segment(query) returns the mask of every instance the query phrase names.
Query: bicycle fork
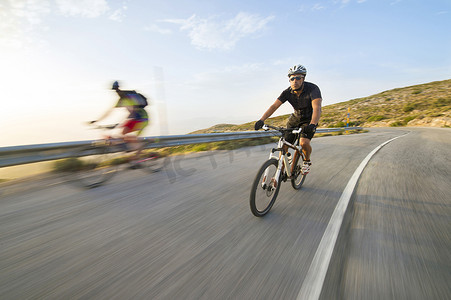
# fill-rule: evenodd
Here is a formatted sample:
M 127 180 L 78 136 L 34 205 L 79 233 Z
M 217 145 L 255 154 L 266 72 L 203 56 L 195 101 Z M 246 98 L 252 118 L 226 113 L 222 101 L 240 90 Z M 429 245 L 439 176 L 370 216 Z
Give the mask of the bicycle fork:
M 279 151 L 284 151 L 282 150 L 283 142 L 279 141 L 277 149 L 273 149 L 270 154 L 269 159 L 276 158 L 278 159 L 278 163 L 277 170 L 275 174 L 271 179 L 270 183 L 271 183 L 273 188 L 276 188 L 280 181 L 279 179 L 282 172 L 283 166 L 289 166 L 289 163 L 286 156 L 281 152 L 278 158 L 276 155 L 275 157 L 274 152 Z M 269 170 L 268 168 L 264 171 L 264 175 L 263 180 L 261 184 L 263 189 L 266 189 L 266 180 L 268 176 Z M 286 168 L 286 169 L 288 176 L 291 176 L 291 172 L 290 168 Z

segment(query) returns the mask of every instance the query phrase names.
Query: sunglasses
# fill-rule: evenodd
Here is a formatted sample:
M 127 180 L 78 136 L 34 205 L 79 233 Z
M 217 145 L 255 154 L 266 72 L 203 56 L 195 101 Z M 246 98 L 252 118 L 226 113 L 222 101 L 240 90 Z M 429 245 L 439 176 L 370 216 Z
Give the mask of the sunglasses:
M 295 76 L 297 77 L 292 77 L 288 80 L 292 81 L 296 80 L 300 80 L 306 77 L 302 76 Z

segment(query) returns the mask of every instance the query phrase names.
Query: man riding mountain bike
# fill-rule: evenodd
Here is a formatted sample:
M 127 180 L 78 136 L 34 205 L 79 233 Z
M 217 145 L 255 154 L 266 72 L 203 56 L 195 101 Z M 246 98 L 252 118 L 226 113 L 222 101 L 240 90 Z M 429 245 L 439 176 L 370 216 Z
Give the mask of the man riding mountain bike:
M 264 121 L 270 117 L 281 105 L 287 101 L 291 104 L 294 109 L 294 113 L 289 118 L 287 124 L 287 128 L 303 128 L 300 138 L 300 142 L 305 158 L 302 168 L 302 173 L 307 174 L 310 170 L 311 164 L 310 157 L 312 152 L 312 148 L 310 142 L 314 135 L 321 115 L 321 107 L 322 99 L 320 90 L 318 86 L 312 83 L 304 81 L 306 76 L 307 71 L 305 67 L 301 65 L 294 65 L 288 72 L 290 87 L 283 91 L 276 101 L 272 104 L 259 120 L 255 123 L 254 130 L 259 130 L 264 125 Z M 294 134 L 288 133 L 285 137 L 287 141 L 293 144 L 296 138 Z
M 98 122 L 104 119 L 112 112 L 114 108 L 123 107 L 127 109 L 129 113 L 128 117 L 122 125 L 122 137 L 124 141 L 133 145 L 133 149 L 138 149 L 134 157 L 139 157 L 141 150 L 141 144 L 138 139 L 138 136 L 140 136 L 145 128 L 148 124 L 149 120 L 148 114 L 144 108 L 148 105 L 146 97 L 139 93 L 133 90 L 120 90 L 118 81 L 114 81 L 112 88 L 120 96 L 115 106 L 106 111 L 99 119 L 91 122 L 92 123 Z

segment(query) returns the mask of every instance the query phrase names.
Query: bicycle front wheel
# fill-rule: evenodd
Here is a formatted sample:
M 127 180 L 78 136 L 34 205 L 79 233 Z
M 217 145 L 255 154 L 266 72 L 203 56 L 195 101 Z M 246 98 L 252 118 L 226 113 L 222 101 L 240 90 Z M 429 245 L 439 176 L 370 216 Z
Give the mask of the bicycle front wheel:
M 138 162 L 142 167 L 143 170 L 152 173 L 158 172 L 162 170 L 164 166 L 164 160 L 162 156 L 159 153 L 155 152 L 144 152 L 146 153 L 142 153 L 140 158 Z
M 253 214 L 258 217 L 262 217 L 268 213 L 272 207 L 276 199 L 279 192 L 281 181 L 280 183 L 280 178 L 275 178 L 277 170 L 278 164 L 278 160 L 273 158 L 265 162 L 259 170 L 252 186 L 250 197 L 250 208 Z
M 119 147 L 108 145 L 104 145 L 100 146 L 93 146 L 81 149 L 72 155 L 77 161 L 77 165 L 71 170 L 72 176 L 86 188 L 96 188 L 112 178 L 118 169 L 119 165 L 126 162 L 125 154 Z
M 303 184 L 305 179 L 306 175 L 301 172 L 302 166 L 304 161 L 302 155 L 296 155 L 295 161 L 292 163 L 295 165 L 292 176 L 291 183 L 293 188 L 297 190 L 299 190 Z

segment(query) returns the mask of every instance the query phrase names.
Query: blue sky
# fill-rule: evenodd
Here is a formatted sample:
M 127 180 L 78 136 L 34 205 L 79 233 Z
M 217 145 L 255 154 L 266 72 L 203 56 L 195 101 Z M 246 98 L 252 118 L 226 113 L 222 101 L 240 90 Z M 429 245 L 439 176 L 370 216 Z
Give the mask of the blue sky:
M 238 124 L 257 120 L 288 85 L 286 74 L 289 67 L 295 64 L 304 64 L 308 70 L 307 81 L 314 82 L 320 87 L 325 105 L 371 95 L 389 89 L 451 78 L 451 0 L 387 0 L 227 1 L 205 0 L 194 1 L 94 0 L 0 0 L 0 85 L 2 89 L 0 120 L 3 130 L 0 146 L 93 139 L 100 133 L 88 129 L 84 122 L 95 119 L 116 102 L 117 96 L 110 88 L 112 81 L 119 80 L 124 89 L 135 89 L 150 97 L 152 123 L 144 135 L 182 134 L 221 123 Z M 126 114 L 118 109 L 107 122 L 119 121 Z M 290 113 L 292 108 L 286 103 L 274 115 Z

